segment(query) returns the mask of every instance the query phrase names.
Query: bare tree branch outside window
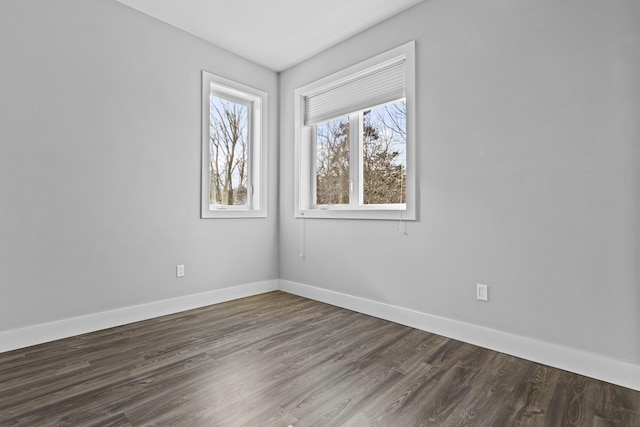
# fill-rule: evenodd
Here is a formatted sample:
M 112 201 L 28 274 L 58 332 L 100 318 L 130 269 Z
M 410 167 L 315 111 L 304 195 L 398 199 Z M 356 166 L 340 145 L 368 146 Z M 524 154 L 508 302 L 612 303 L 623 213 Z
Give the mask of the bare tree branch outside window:
M 210 159 L 209 163 L 210 171 L 209 200 L 211 206 L 222 205 L 242 206 L 247 205 L 248 187 L 248 126 L 247 122 L 248 114 L 248 106 L 211 95 L 210 100 Z
M 406 105 L 404 101 L 394 103 L 364 112 L 363 123 L 363 192 L 364 204 L 397 204 L 406 203 Z
M 406 204 L 406 104 L 403 100 L 362 112 L 363 139 L 362 145 L 363 204 Z M 349 118 L 345 117 L 316 125 L 316 204 L 321 205 L 349 204 L 349 163 L 350 157 Z
M 316 201 L 317 205 L 338 204 L 349 204 L 349 160 L 350 154 L 349 119 L 346 117 L 322 123 L 316 126 Z

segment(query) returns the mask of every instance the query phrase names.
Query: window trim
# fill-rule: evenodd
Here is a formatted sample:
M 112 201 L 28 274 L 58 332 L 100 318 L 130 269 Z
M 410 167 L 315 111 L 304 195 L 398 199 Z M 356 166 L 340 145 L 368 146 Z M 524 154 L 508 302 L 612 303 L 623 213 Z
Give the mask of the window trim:
M 202 134 L 201 149 L 202 153 L 201 172 L 201 219 L 218 218 L 232 218 L 267 217 L 267 211 L 266 185 L 267 179 L 267 93 L 243 84 L 202 70 Z M 211 210 L 209 203 L 209 185 L 210 181 L 209 160 L 210 151 L 209 147 L 210 137 L 210 98 L 211 94 L 248 107 L 247 121 L 249 135 L 248 158 L 248 201 L 246 205 L 238 206 L 228 205 L 220 205 Z
M 415 137 L 415 41 L 411 41 L 395 48 L 296 89 L 295 94 L 295 167 L 294 194 L 294 217 L 299 218 L 378 219 L 385 220 L 417 220 L 416 142 Z M 336 82 L 344 80 L 398 57 L 405 57 L 405 100 L 407 108 L 406 127 L 407 138 L 406 153 L 406 204 L 374 205 L 362 205 L 359 200 L 351 201 L 349 205 L 315 205 L 313 198 L 315 193 L 314 164 L 315 157 L 312 151 L 313 135 L 313 125 L 304 125 L 305 115 L 305 96 L 321 91 L 325 88 L 333 86 Z M 350 179 L 351 185 L 360 187 L 359 178 L 352 173 Z M 361 146 L 356 153 L 351 153 L 351 161 L 361 156 Z M 362 145 L 362 138 L 359 136 L 357 145 Z M 355 111 L 349 114 L 351 122 L 351 116 L 361 112 Z M 363 198 L 360 190 L 357 198 Z M 361 132 L 360 128 L 350 132 Z M 370 109 L 378 106 L 371 104 Z M 358 170 L 358 176 L 363 172 Z

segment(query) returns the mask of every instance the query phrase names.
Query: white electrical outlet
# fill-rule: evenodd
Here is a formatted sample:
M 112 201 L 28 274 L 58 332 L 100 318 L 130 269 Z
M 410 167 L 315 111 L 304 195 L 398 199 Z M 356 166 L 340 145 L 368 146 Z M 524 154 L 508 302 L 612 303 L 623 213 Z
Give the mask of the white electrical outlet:
M 185 276 L 185 269 L 184 265 L 177 265 L 176 268 L 176 277 L 180 278 Z
M 477 284 L 477 300 L 488 301 L 488 286 L 483 284 Z

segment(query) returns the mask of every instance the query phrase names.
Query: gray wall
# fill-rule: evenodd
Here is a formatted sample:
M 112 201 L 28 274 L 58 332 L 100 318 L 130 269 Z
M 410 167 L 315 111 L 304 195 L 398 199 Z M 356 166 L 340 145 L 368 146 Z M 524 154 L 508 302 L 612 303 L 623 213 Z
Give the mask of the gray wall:
M 277 143 L 278 75 L 111 0 L 2 0 L 0 10 L 0 331 L 252 282 L 277 278 Z M 269 211 L 267 219 L 199 220 L 201 105 L 201 73 L 202 68 L 269 92 Z M 186 277 L 175 279 L 175 265 L 186 265 Z
M 640 2 L 633 0 L 558 0 L 526 1 L 429 0 L 281 74 L 281 81 L 280 278 L 600 354 L 619 360 L 640 364 Z M 299 221 L 293 218 L 294 145 L 293 92 L 297 87 L 412 39 L 417 42 L 417 132 L 420 220 L 406 225 L 407 236 L 397 233 L 398 222 L 306 219 L 305 260 L 299 257 Z M 489 303 L 475 301 L 475 283 L 489 284 Z

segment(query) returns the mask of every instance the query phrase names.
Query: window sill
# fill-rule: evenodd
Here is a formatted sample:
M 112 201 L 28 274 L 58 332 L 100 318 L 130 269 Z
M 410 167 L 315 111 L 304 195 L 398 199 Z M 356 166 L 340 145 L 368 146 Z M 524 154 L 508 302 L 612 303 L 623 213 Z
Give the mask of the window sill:
M 391 220 L 416 221 L 415 213 L 409 212 L 405 210 L 379 209 L 375 210 L 371 209 L 308 209 L 295 212 L 295 218 L 310 218 L 333 219 L 347 219 L 370 220 Z
M 220 209 L 220 210 L 203 212 L 201 219 L 217 219 L 230 218 L 266 218 L 267 216 L 266 212 L 261 210 Z

